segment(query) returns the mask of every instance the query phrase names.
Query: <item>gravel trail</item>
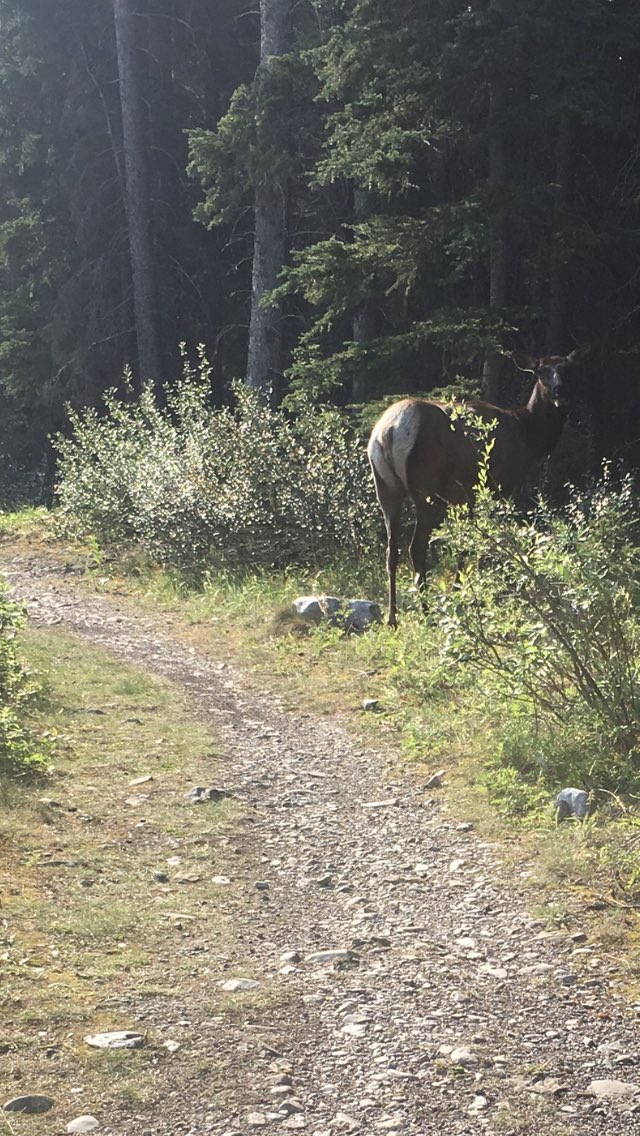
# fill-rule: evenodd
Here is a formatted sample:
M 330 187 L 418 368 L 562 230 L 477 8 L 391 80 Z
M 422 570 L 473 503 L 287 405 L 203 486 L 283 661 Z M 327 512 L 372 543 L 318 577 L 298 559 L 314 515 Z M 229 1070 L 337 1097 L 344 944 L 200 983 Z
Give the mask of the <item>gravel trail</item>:
M 217 1062 L 215 1085 L 179 1083 L 161 1115 L 135 1129 L 153 1136 L 250 1133 L 297 1129 L 319 1136 L 353 1132 L 437 1133 L 443 1136 L 520 1133 L 640 1134 L 640 1041 L 637 1010 L 620 996 L 615 963 L 576 929 L 550 932 L 527 911 L 522 887 L 504 871 L 498 852 L 452 816 L 415 775 L 398 771 L 397 755 L 365 748 L 336 725 L 304 713 L 284 712 L 274 695 L 257 690 L 253 679 L 171 639 L 158 619 L 82 589 L 71 576 L 36 557 L 17 557 L 3 550 L 0 568 L 36 624 L 60 625 L 186 690 L 198 715 L 210 723 L 224 750 L 223 782 L 246 806 L 236 849 L 247 888 L 228 900 L 236 929 L 235 952 L 225 969 L 237 975 L 248 961 L 266 999 L 258 1012 L 216 1018 L 216 983 L 207 979 L 202 1005 L 175 1007 Z M 140 1003 L 137 1016 L 151 1032 L 168 1007 Z M 593 1090 L 593 1081 L 615 1081 L 616 1087 Z M 135 1131 L 115 1125 L 110 1132 Z

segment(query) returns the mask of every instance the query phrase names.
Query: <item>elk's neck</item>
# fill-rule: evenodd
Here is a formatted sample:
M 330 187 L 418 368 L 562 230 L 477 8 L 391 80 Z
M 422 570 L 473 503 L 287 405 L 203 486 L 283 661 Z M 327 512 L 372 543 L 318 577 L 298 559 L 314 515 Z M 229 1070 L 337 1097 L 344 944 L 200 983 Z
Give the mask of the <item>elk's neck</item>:
M 569 410 L 564 406 L 557 406 L 549 397 L 541 383 L 537 382 L 527 404 L 521 409 L 520 417 L 526 436 L 527 442 L 533 457 L 540 457 L 548 455 L 558 442 Z

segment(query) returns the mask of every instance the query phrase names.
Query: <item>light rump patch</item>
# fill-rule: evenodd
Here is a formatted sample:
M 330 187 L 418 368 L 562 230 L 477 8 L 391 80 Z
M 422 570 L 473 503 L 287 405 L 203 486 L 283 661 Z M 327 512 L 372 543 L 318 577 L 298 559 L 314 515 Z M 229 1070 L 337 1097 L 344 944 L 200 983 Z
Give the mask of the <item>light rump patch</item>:
M 368 450 L 369 460 L 375 467 L 383 481 L 390 487 L 396 486 L 398 479 L 408 492 L 407 466 L 408 459 L 414 448 L 420 429 L 420 419 L 414 400 L 406 399 L 392 405 L 383 414 L 374 428 L 369 443 Z

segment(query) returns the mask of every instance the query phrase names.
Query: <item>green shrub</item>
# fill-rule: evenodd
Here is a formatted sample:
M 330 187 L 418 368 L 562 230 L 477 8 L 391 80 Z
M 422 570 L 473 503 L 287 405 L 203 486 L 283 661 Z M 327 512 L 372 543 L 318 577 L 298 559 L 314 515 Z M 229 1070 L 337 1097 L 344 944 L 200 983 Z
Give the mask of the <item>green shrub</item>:
M 4 583 L 0 582 L 0 774 L 11 774 L 37 771 L 45 763 L 46 757 L 37 750 L 22 723 L 22 715 L 25 701 L 31 692 L 17 658 L 17 636 L 24 619 L 21 609 L 9 601 Z
M 291 563 L 317 568 L 346 553 L 355 561 L 378 539 L 379 522 L 362 440 L 343 412 L 331 407 L 298 406 L 295 416 L 267 407 L 257 394 L 237 384 L 234 408 L 211 409 L 208 402 L 209 374 L 205 363 L 198 375 L 187 368 L 179 388 L 167 394 L 167 406 L 160 407 L 149 389 L 135 402 L 123 402 L 110 393 L 103 418 L 94 410 L 72 415 L 72 437 L 56 439 L 59 459 L 58 502 L 65 530 L 78 535 L 94 534 L 101 542 L 138 543 L 159 563 L 199 575 L 217 567 L 281 567 Z
M 572 503 L 563 514 L 554 514 L 542 502 L 534 515 L 523 521 L 510 502 L 495 502 L 484 488 L 479 492 L 473 516 L 466 510 L 452 510 L 447 521 L 447 538 L 454 555 L 463 559 L 456 585 L 438 590 L 438 615 L 448 657 L 464 668 L 474 668 L 480 695 L 494 706 L 495 717 L 505 721 L 502 743 L 493 760 L 493 769 L 513 769 L 527 785 L 572 783 L 589 789 L 638 790 L 640 781 L 640 515 L 630 479 L 615 487 L 608 472 L 590 494 L 572 494 Z

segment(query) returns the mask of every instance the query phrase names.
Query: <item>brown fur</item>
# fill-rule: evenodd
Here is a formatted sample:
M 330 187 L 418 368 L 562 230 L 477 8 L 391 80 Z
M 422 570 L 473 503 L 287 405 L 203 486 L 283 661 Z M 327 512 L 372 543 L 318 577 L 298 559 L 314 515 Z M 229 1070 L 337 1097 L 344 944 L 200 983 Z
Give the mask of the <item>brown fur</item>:
M 405 500 L 409 497 L 415 507 L 416 521 L 410 551 L 418 588 L 424 588 L 428 544 L 433 531 L 443 520 L 448 504 L 472 503 L 478 474 L 478 451 L 462 420 L 452 418 L 446 404 L 424 399 L 407 399 L 389 406 L 373 429 L 368 449 L 377 495 L 384 516 L 387 533 L 387 565 L 389 581 L 389 624 L 396 626 L 396 578 L 401 513 Z M 550 453 L 558 441 L 568 412 L 569 396 L 565 380 L 567 373 L 587 352 L 589 348 L 581 348 L 566 357 L 552 356 L 537 359 L 515 352 L 512 358 L 519 368 L 533 373 L 536 380 L 527 404 L 513 409 L 501 408 L 482 401 L 469 402 L 464 405 L 486 422 L 496 422 L 490 437 L 494 439 L 489 461 L 490 480 L 497 493 L 507 496 L 517 489 L 532 463 Z

